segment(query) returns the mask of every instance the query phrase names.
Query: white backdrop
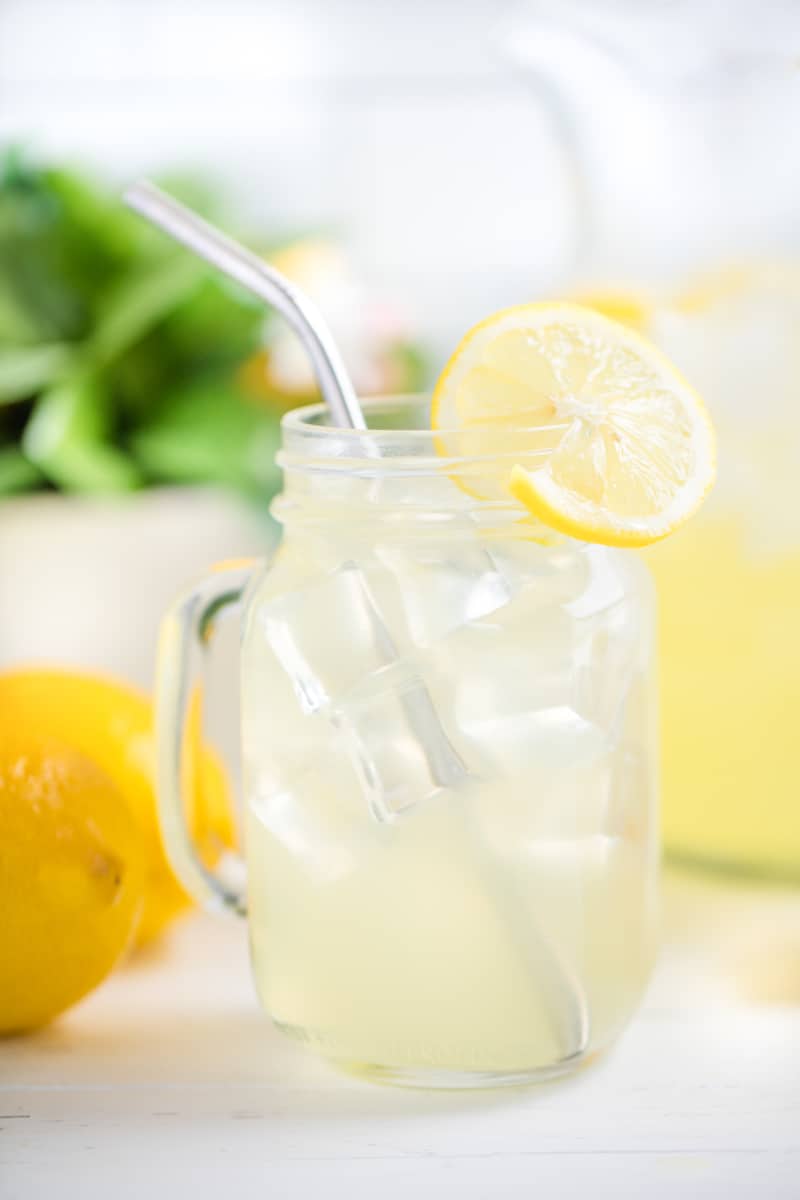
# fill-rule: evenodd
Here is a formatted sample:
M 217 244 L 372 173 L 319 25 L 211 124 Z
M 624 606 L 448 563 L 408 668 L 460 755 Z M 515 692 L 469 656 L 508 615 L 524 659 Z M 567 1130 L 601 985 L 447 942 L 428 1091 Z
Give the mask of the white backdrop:
M 1 0 L 0 5 L 0 141 L 11 138 L 42 152 L 99 164 L 119 179 L 166 165 L 211 167 L 239 193 L 244 216 L 279 232 L 318 227 L 339 229 L 347 236 L 369 280 L 404 302 L 435 345 L 445 349 L 467 324 L 500 305 L 528 298 L 557 278 L 573 244 L 569 200 L 559 149 L 547 115 L 501 51 L 499 34 L 517 6 L 501 0 L 185 0 Z
M 706 258 L 732 261 L 796 251 L 800 243 L 800 141 L 791 135 L 800 117 L 800 6 L 792 0 L 378 0 L 0 0 L 0 142 L 11 138 L 42 152 L 100 164 L 118 180 L 166 166 L 212 168 L 240 197 L 243 217 L 276 233 L 332 228 L 346 235 L 369 282 L 402 301 L 441 357 L 469 323 L 497 307 L 559 289 L 582 253 L 581 267 L 602 278 L 681 273 Z M 593 216 L 596 245 L 591 260 L 576 228 L 576 198 Z M 563 147 L 581 146 L 585 175 L 571 170 Z

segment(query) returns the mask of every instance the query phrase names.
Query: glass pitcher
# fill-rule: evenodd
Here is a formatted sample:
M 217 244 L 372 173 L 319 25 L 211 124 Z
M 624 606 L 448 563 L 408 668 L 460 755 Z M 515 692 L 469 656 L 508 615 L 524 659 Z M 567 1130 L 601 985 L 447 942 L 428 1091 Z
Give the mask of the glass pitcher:
M 509 500 L 477 500 L 467 482 L 521 452 L 507 433 L 457 452 L 460 434 L 446 434 L 447 458 L 427 426 L 429 405 L 419 399 L 368 403 L 369 432 L 330 428 L 320 406 L 292 412 L 283 421 L 284 492 L 272 506 L 284 539 L 271 565 L 221 570 L 180 599 L 164 623 L 158 685 L 161 812 L 167 848 L 185 885 L 199 897 L 248 914 L 253 968 L 262 1003 L 279 1028 L 332 1060 L 392 1082 L 451 1087 L 516 1083 L 568 1070 L 615 1037 L 635 1009 L 650 969 L 655 939 L 657 878 L 655 706 L 653 700 L 653 598 L 647 570 L 634 554 L 564 540 L 554 543 Z M 192 700 L 194 651 L 208 645 L 218 612 L 241 601 L 241 700 L 247 892 L 200 861 L 185 822 L 181 794 L 183 730 Z
M 606 293 L 614 307 L 614 285 L 633 288 L 633 303 L 617 303 L 617 311 L 663 347 L 708 402 L 719 434 L 719 482 L 709 502 L 688 528 L 648 553 L 660 600 L 660 672 L 662 687 L 665 840 L 673 858 L 739 873 L 800 881 L 800 775 L 794 735 L 800 704 L 800 484 L 800 140 L 791 132 L 800 127 L 800 5 L 783 0 L 676 0 L 658 5 L 611 0 L 565 0 L 557 6 L 530 2 L 509 34 L 507 46 L 532 79 L 554 120 L 574 184 L 575 262 L 565 266 L 564 291 Z

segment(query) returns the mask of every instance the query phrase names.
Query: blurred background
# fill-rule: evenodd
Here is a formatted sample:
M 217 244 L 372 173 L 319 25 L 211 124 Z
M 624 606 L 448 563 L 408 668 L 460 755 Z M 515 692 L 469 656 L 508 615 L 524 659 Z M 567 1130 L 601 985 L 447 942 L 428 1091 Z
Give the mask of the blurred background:
M 258 308 L 208 276 L 118 208 L 119 188 L 141 172 L 153 175 L 266 253 L 314 294 L 337 333 L 362 392 L 418 390 L 471 321 L 514 298 L 524 299 L 556 277 L 570 254 L 570 192 L 553 123 L 507 56 L 498 8 L 490 4 L 288 3 L 109 3 L 9 0 L 0 7 L 0 142 L 5 148 L 0 218 L 0 343 L 3 353 L 0 495 L 37 494 L 23 504 L 7 501 L 0 536 L 0 565 L 16 579 L 0 600 L 0 654 L 8 658 L 58 658 L 116 670 L 144 684 L 150 681 L 157 616 L 178 587 L 216 558 L 258 550 L 274 536 L 260 515 L 279 482 L 272 463 L 281 409 L 309 399 L 314 381 L 291 335 L 262 321 Z M 98 366 L 76 394 L 63 395 L 64 350 L 88 344 Z M 246 492 L 255 503 L 247 513 L 207 489 L 218 482 Z M 198 484 L 191 497 L 177 491 L 122 502 L 132 488 Z M 85 499 L 66 505 L 40 492 L 52 489 Z M 232 384 L 247 400 L 226 403 Z M 36 392 L 37 418 L 25 431 Z M 271 367 L 258 355 L 269 344 Z
M 390 3 L 385 0 L 267 0 L 128 2 L 62 4 L 57 0 L 3 0 L 0 59 L 2 136 L 33 147 L 49 161 L 67 159 L 100 166 L 108 182 L 119 183 L 136 173 L 198 169 L 234 197 L 240 223 L 274 240 L 318 230 L 344 237 L 368 282 L 406 307 L 443 351 L 468 323 L 512 295 L 528 296 L 532 281 L 549 282 L 562 270 L 574 232 L 570 227 L 572 198 L 552 120 L 508 56 L 504 22 L 519 6 L 485 0 Z
M 800 777 L 793 743 L 800 704 L 800 506 L 798 502 L 800 337 L 800 12 L 793 2 L 405 0 L 1 0 L 0 28 L 0 666 L 35 660 L 98 668 L 146 685 L 150 682 L 158 615 L 179 587 L 215 559 L 269 550 L 277 537 L 266 507 L 279 482 L 273 463 L 281 411 L 313 396 L 313 378 L 287 330 L 122 211 L 118 191 L 139 173 L 162 181 L 281 266 L 319 300 L 364 394 L 425 388 L 467 326 L 497 308 L 542 296 L 578 296 L 655 338 L 708 398 L 720 432 L 720 483 L 702 518 L 650 557 L 661 595 L 666 844 L 674 860 L 779 885 L 800 880 Z

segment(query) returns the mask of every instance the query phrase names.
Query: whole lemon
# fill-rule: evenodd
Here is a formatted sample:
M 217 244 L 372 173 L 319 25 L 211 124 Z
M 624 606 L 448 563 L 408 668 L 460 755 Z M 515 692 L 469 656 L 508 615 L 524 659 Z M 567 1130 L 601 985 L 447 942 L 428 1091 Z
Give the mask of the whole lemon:
M 95 762 L 107 774 L 125 800 L 139 826 L 144 842 L 146 880 L 144 908 L 136 935 L 138 945 L 149 941 L 192 903 L 172 872 L 163 847 L 156 809 L 154 713 L 149 697 L 134 687 L 115 680 L 64 670 L 28 668 L 0 674 L 0 742 L 3 728 L 33 732 L 37 737 L 52 737 Z M 234 839 L 232 808 L 224 770 L 216 755 L 201 743 L 199 703 L 194 703 L 187 723 L 185 788 L 187 815 L 201 855 L 210 866 Z
M 113 780 L 91 760 L 61 743 L 41 743 L 4 726 L 0 740 L 0 1034 L 22 1032 L 44 1024 L 80 999 L 108 974 L 132 939 L 144 900 L 144 847 L 138 824 Z

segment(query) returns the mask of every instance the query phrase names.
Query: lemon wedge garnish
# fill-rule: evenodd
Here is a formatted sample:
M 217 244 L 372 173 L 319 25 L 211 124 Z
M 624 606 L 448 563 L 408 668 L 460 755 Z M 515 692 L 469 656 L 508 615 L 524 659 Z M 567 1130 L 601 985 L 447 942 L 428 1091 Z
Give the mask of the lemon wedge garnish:
M 701 400 L 665 356 L 636 332 L 589 309 L 570 303 L 539 303 L 505 310 L 480 323 L 462 340 L 438 381 L 432 401 L 432 422 L 440 454 L 467 438 L 467 444 L 494 443 L 502 432 L 506 447 L 520 448 L 516 463 L 505 453 L 495 461 L 482 493 L 475 478 L 462 483 L 472 494 L 493 497 L 501 484 L 535 517 L 553 529 L 582 540 L 620 546 L 641 546 L 659 540 L 677 528 L 695 511 L 714 482 L 715 448 L 713 429 Z

